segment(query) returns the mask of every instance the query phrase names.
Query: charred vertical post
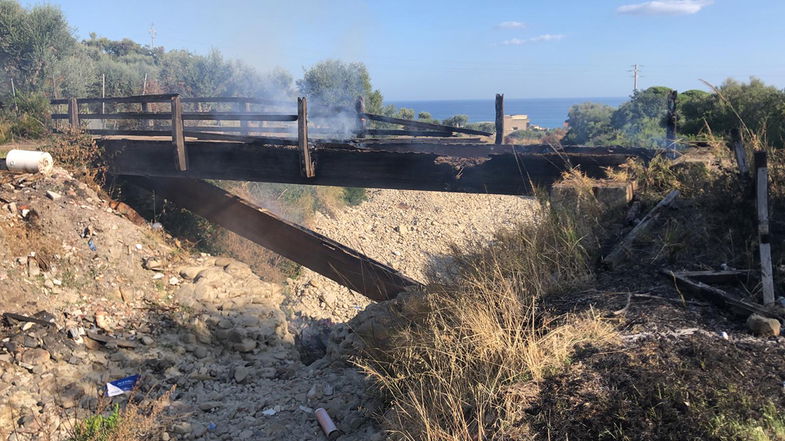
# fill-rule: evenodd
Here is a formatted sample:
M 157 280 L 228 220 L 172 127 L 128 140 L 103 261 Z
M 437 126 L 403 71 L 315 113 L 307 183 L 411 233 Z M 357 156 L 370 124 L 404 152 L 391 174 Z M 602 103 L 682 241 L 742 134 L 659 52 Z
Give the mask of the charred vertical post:
M 758 222 L 759 244 L 763 300 L 763 304 L 768 305 L 774 303 L 774 292 L 772 266 L 769 222 L 768 205 L 768 185 L 767 152 L 755 152 L 756 179 L 755 183 L 756 193 L 756 201 Z
M 672 90 L 668 95 L 667 104 L 666 138 L 668 144 L 668 148 L 675 148 L 677 124 L 677 117 L 676 106 L 678 94 L 676 90 Z
M 68 102 L 68 110 L 69 122 L 72 129 L 76 130 L 80 128 L 78 103 L 77 98 L 71 97 Z
M 187 155 L 184 139 L 184 132 L 182 110 L 182 104 L 179 95 L 178 95 L 171 98 L 171 110 L 172 120 L 171 124 L 172 134 L 172 142 L 175 148 L 177 160 L 177 167 L 179 171 L 187 171 L 188 168 Z
M 357 116 L 356 126 L 357 138 L 364 138 L 366 130 L 366 120 L 364 115 L 366 111 L 365 104 L 363 96 L 359 96 L 355 104 L 355 108 Z
M 740 174 L 743 178 L 748 179 L 749 168 L 748 168 L 745 150 L 740 129 L 733 129 L 731 133 L 731 148 L 735 157 Z
M 502 144 L 504 137 L 504 115 L 503 94 L 496 94 L 495 105 L 496 118 L 495 123 L 496 136 L 495 140 L 495 144 Z
M 312 161 L 308 141 L 307 116 L 307 97 L 299 97 L 298 102 L 298 146 L 301 152 L 302 168 L 304 174 L 306 178 L 311 178 L 315 177 L 315 169 L 314 164 Z

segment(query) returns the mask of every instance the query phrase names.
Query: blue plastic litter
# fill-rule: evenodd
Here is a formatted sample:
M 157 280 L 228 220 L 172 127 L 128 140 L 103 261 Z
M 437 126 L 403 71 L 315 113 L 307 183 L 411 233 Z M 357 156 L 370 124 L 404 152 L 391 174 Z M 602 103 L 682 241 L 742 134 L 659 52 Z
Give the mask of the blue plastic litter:
M 88 242 L 88 245 L 91 251 L 97 251 L 97 249 L 92 239 L 91 238 Z
M 106 384 L 107 392 L 107 396 L 110 397 L 123 394 L 132 390 L 138 381 L 140 377 L 139 375 L 134 375 L 113 381 Z

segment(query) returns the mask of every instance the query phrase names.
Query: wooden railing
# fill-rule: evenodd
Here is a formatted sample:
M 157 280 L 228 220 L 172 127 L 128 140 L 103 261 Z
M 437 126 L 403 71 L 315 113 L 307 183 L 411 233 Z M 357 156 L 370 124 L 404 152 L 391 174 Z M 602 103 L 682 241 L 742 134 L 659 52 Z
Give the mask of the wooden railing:
M 338 115 L 351 126 L 338 130 L 334 127 L 308 127 L 308 108 L 306 98 L 298 98 L 296 113 L 273 113 L 252 111 L 252 105 L 261 105 L 281 109 L 292 108 L 290 102 L 242 97 L 207 97 L 185 98 L 175 94 L 160 94 L 122 97 L 53 99 L 50 104 L 57 106 L 67 105 L 67 113 L 52 113 L 52 119 L 56 121 L 67 121 L 70 128 L 81 129 L 83 120 L 145 121 L 144 128 L 125 129 L 117 128 L 86 129 L 89 134 L 105 136 L 117 135 L 126 136 L 170 136 L 176 152 L 178 171 L 188 170 L 185 136 L 203 140 L 219 140 L 249 142 L 278 145 L 297 145 L 302 152 L 303 166 L 305 176 L 312 177 L 312 164 L 308 139 L 308 132 L 330 136 L 350 137 L 383 136 L 450 137 L 458 133 L 485 136 L 491 136 L 487 132 L 367 113 L 362 98 L 358 99 L 355 108 L 333 107 L 316 108 L 310 114 L 312 120 L 329 122 Z M 184 104 L 194 105 L 198 108 L 207 103 L 235 105 L 236 111 L 184 111 Z M 140 104 L 140 111 L 125 111 L 105 112 L 106 104 L 113 105 Z M 367 120 L 386 124 L 401 125 L 403 129 L 367 128 Z M 151 111 L 154 104 L 169 105 L 168 111 Z M 169 127 L 156 128 L 154 121 L 170 121 Z M 185 125 L 194 122 L 216 121 L 218 125 Z M 97 105 L 102 105 L 83 114 L 79 107 Z M 219 124 L 225 121 L 240 122 L 237 126 L 226 126 Z M 287 127 L 284 123 L 297 122 L 297 127 Z M 291 136 L 274 137 L 269 134 L 287 134 Z M 267 127 L 268 122 L 283 123 Z M 257 127 L 250 126 L 250 122 L 257 122 Z

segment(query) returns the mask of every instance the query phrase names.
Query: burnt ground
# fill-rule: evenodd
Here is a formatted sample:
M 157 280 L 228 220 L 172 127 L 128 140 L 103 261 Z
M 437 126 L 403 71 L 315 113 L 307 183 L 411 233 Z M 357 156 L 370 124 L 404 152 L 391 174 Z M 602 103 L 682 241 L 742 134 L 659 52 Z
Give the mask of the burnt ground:
M 595 282 L 590 289 L 553 296 L 544 301 L 550 314 L 594 312 L 617 326 L 621 342 L 608 346 L 579 348 L 563 371 L 519 392 L 527 403 L 517 423 L 526 434 L 536 433 L 535 439 L 568 440 L 785 440 L 785 424 L 781 415 L 785 405 L 785 337 L 756 337 L 745 326 L 746 315 L 711 304 L 709 298 L 692 297 L 678 291 L 661 270 L 718 270 L 729 267 L 758 269 L 754 224 L 754 211 L 743 195 L 724 194 L 710 197 L 708 185 L 704 194 L 689 194 L 659 219 L 649 233 L 636 242 L 625 263 L 613 271 L 598 265 Z M 759 280 L 752 278 L 745 283 L 717 286 L 752 302 L 760 302 Z M 782 295 L 782 236 L 773 235 L 776 295 Z M 606 242 L 612 244 L 632 227 L 628 226 L 607 235 Z M 647 202 L 649 209 L 657 200 Z

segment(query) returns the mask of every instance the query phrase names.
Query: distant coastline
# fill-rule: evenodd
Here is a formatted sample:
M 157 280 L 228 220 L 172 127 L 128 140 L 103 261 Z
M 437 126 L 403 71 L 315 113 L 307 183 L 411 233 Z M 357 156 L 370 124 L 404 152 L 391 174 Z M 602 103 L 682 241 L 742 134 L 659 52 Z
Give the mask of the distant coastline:
M 562 127 L 571 106 L 585 102 L 594 102 L 610 105 L 615 107 L 628 100 L 628 97 L 580 97 L 576 98 L 513 99 L 505 99 L 505 114 L 527 114 L 532 124 L 548 128 L 555 128 Z M 394 105 L 399 108 L 403 107 L 414 109 L 415 113 L 424 112 L 429 112 L 433 118 L 442 120 L 458 114 L 466 114 L 469 118 L 469 122 L 493 121 L 495 117 L 494 99 L 478 100 L 415 100 L 385 101 L 385 103 Z

